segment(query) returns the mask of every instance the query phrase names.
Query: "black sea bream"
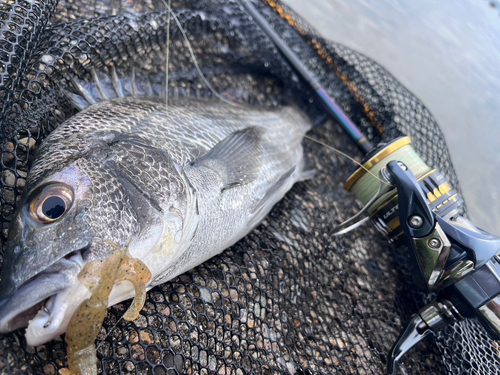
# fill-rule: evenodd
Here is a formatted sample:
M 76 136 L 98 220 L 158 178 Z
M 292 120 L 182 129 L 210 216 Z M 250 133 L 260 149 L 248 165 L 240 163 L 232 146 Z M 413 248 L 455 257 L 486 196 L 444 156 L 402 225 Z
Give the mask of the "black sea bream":
M 305 178 L 302 140 L 311 125 L 309 119 L 293 106 L 270 111 L 250 106 L 233 106 L 220 101 L 205 101 L 189 99 L 171 99 L 167 108 L 161 98 L 119 98 L 94 104 L 71 118 L 49 135 L 39 149 L 11 229 L 2 276 L 0 311 L 0 332 L 8 332 L 28 325 L 27 336 L 29 345 L 39 345 L 64 332 L 71 316 L 78 306 L 91 293 L 78 281 L 77 276 L 87 262 L 108 257 L 114 249 L 103 241 L 108 240 L 122 246 L 131 238 L 130 254 L 144 262 L 154 275 L 148 288 L 165 282 L 213 257 L 249 233 L 296 182 Z M 124 282 L 115 286 L 110 301 L 110 306 L 133 296 L 131 283 Z

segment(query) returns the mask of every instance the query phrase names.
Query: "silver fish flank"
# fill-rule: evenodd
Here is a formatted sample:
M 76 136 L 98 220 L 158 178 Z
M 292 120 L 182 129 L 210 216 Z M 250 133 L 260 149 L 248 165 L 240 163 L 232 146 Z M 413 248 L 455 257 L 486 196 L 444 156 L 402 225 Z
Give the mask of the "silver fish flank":
M 234 107 L 222 102 L 187 99 L 170 99 L 168 109 L 160 98 L 117 98 L 92 105 L 68 120 L 47 137 L 39 149 L 11 227 L 1 279 L 0 310 L 0 332 L 8 332 L 28 325 L 26 336 L 29 345 L 39 345 L 64 332 L 71 316 L 79 305 L 91 293 L 75 278 L 87 262 L 106 257 L 114 250 L 103 241 L 108 240 L 122 246 L 131 238 L 130 254 L 148 266 L 153 276 L 148 288 L 161 284 L 200 264 L 235 243 L 258 225 L 272 208 L 296 182 L 307 177 L 301 141 L 311 126 L 309 119 L 294 107 L 266 110 L 249 106 Z M 116 284 L 110 299 L 110 306 L 131 297 L 134 289 L 128 282 Z

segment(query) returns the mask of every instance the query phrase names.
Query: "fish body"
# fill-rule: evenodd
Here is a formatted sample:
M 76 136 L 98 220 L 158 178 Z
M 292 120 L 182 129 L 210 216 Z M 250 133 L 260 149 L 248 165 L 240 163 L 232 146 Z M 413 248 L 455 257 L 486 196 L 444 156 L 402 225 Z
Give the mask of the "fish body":
M 141 260 L 153 274 L 147 288 L 163 283 L 211 258 L 236 242 L 259 224 L 272 207 L 294 184 L 305 177 L 302 138 L 311 126 L 309 119 L 293 106 L 270 110 L 246 106 L 233 106 L 223 102 L 186 99 L 171 99 L 167 108 L 162 99 L 129 97 L 107 100 L 88 107 L 64 123 L 48 136 L 39 149 L 11 227 L 1 278 L 0 313 L 0 332 L 8 332 L 28 325 L 26 337 L 30 345 L 39 345 L 64 332 L 72 314 L 90 293 L 78 280 L 77 276 L 87 263 L 108 257 L 114 250 L 106 241 L 123 246 L 131 239 L 129 250 L 131 256 Z M 127 281 L 116 285 L 110 297 L 109 306 L 133 296 L 133 288 Z

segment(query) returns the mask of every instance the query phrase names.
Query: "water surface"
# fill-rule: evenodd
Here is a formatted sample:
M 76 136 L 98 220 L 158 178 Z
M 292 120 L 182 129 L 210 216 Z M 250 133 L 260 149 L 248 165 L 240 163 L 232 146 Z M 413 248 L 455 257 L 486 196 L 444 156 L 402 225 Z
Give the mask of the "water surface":
M 470 218 L 476 225 L 500 236 L 500 14 L 499 7 L 485 0 L 438 1 L 434 0 L 404 1 L 388 0 L 283 0 L 312 24 L 325 37 L 363 53 L 381 64 L 421 100 L 435 117 L 444 133 L 469 211 Z

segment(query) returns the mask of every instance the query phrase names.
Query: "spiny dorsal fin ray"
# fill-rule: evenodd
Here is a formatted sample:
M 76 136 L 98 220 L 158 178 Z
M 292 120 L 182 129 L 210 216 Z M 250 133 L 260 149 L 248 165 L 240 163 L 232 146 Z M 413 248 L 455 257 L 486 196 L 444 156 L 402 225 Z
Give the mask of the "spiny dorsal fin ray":
M 109 98 L 104 91 L 102 85 L 100 78 L 99 78 L 96 70 L 92 65 L 91 72 L 92 78 L 97 88 L 101 101 L 108 100 Z
M 61 89 L 62 93 L 66 96 L 74 107 L 80 111 L 86 108 L 90 105 L 83 97 L 77 94 L 75 94 L 64 89 Z
M 85 88 L 76 77 L 72 76 L 69 77 L 75 89 L 78 93 L 80 95 L 89 103 L 89 105 L 95 104 L 97 102 L 90 91 Z
M 125 96 L 123 92 L 123 87 L 121 82 L 118 76 L 115 66 L 112 66 L 111 69 L 111 76 L 113 84 L 114 89 L 118 97 L 122 98 L 125 97 Z
M 148 96 L 153 96 L 153 90 L 151 80 L 149 76 L 147 76 L 146 81 L 146 92 Z
M 136 70 L 134 66 L 132 69 L 131 86 L 132 96 L 135 97 L 137 96 L 137 89 L 136 74 Z

